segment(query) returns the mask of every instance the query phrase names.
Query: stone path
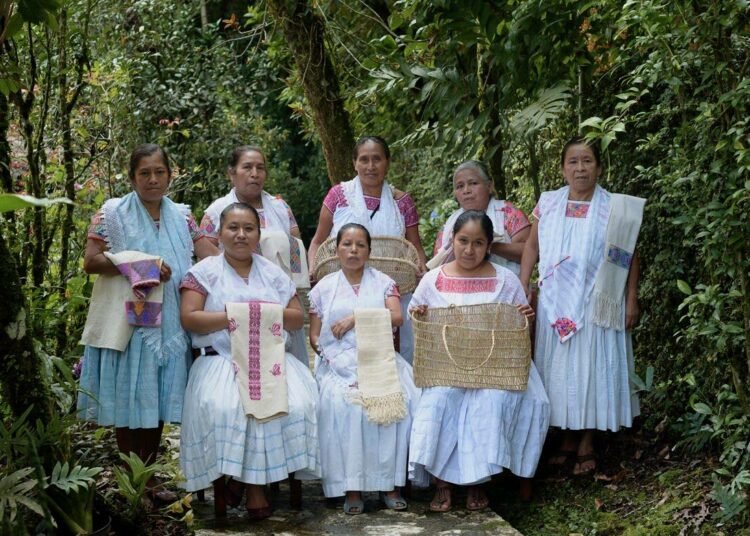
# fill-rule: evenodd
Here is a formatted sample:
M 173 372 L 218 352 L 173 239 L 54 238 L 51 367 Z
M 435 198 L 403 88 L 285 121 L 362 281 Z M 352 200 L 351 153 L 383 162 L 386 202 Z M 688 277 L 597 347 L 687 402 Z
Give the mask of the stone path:
M 217 520 L 214 516 L 211 490 L 206 490 L 206 502 L 192 501 L 196 523 L 196 536 L 214 536 L 220 534 L 257 535 L 353 535 L 379 536 L 402 535 L 483 535 L 522 536 L 490 508 L 480 512 L 469 512 L 463 508 L 466 496 L 460 492 L 456 493 L 456 503 L 459 507 L 448 513 L 438 514 L 429 511 L 430 490 L 413 490 L 408 512 L 396 512 L 386 509 L 377 499 L 377 494 L 365 494 L 365 514 L 354 516 L 344 514 L 340 504 L 332 504 L 324 499 L 318 482 L 303 482 L 303 499 L 302 510 L 296 511 L 288 508 L 288 485 L 282 482 L 279 495 L 272 500 L 275 510 L 273 517 L 261 522 L 253 522 L 248 519 L 243 509 L 228 509 L 226 520 Z

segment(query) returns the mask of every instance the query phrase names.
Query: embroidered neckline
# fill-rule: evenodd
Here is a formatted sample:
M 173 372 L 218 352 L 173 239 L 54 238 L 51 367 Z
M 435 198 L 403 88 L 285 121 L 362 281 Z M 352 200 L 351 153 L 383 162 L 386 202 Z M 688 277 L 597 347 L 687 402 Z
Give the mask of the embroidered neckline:
M 444 273 L 442 266 L 436 278 L 435 286 L 438 291 L 463 294 L 485 292 L 495 292 L 497 285 L 497 278 L 493 276 L 450 276 Z

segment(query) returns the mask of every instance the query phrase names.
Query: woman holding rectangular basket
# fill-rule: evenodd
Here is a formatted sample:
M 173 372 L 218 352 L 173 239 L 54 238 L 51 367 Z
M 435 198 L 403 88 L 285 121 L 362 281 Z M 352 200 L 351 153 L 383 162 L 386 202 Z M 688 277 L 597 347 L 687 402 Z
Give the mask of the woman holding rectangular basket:
M 437 488 L 430 507 L 433 511 L 446 512 L 452 507 L 451 484 L 469 486 L 466 506 L 470 511 L 488 507 L 488 498 L 480 485 L 505 469 L 521 477 L 530 477 L 534 475 L 547 432 L 549 417 L 549 402 L 534 364 L 530 363 L 526 390 L 506 390 L 494 388 L 468 388 L 445 385 L 424 388 L 413 422 L 409 458 L 409 477 L 416 485 L 426 486 L 430 474 L 435 478 Z M 453 248 L 456 259 L 431 271 L 422 279 L 411 300 L 410 310 L 422 317 L 430 308 L 501 303 L 515 304 L 518 310 L 529 318 L 534 314 L 526 299 L 520 281 L 511 271 L 489 261 L 493 232 L 492 222 L 484 212 L 469 210 L 459 216 L 453 228 Z M 415 367 L 419 366 L 420 355 L 418 342 Z M 429 365 L 430 356 L 426 354 L 423 359 Z

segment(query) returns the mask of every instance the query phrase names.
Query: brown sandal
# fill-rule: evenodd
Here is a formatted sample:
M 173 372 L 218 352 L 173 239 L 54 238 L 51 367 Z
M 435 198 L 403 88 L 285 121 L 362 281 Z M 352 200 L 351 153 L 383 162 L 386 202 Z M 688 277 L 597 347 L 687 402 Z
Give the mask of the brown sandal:
M 577 477 L 585 477 L 593 475 L 595 473 L 597 466 L 597 458 L 594 452 L 590 453 L 576 456 L 576 466 L 581 467 L 581 465 L 587 462 L 592 461 L 594 462 L 592 466 L 587 470 L 576 473 L 574 466 L 573 475 Z

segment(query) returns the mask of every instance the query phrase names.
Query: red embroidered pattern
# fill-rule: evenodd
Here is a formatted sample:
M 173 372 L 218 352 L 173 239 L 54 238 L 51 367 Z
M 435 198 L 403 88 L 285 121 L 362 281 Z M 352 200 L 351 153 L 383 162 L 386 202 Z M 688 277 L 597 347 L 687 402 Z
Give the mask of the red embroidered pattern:
M 205 297 L 208 296 L 208 292 L 195 277 L 193 274 L 188 272 L 184 277 L 180 285 L 180 290 L 185 289 L 192 290 L 199 293 Z
M 574 321 L 568 318 L 558 318 L 551 326 L 557 331 L 559 336 L 561 339 L 572 333 L 574 333 L 577 331 L 577 327 Z
M 568 201 L 566 207 L 566 217 L 573 218 L 586 218 L 590 203 L 584 202 Z
M 445 275 L 441 269 L 437 277 L 435 285 L 438 291 L 444 292 L 466 294 L 484 292 L 495 292 L 498 280 L 494 277 L 453 277 Z
M 261 400 L 261 381 L 260 358 L 260 336 L 261 306 L 259 302 L 251 302 L 248 304 L 249 310 L 249 340 L 248 357 L 249 395 L 251 400 Z

